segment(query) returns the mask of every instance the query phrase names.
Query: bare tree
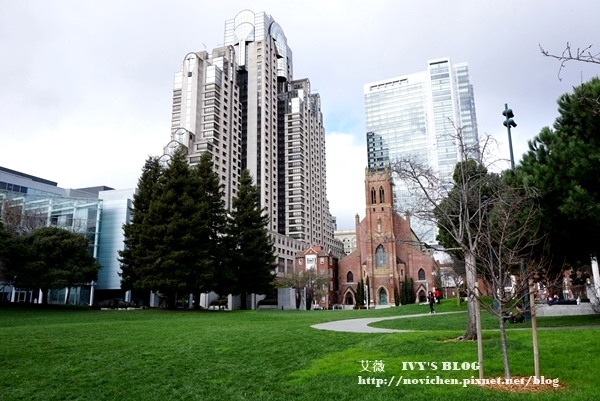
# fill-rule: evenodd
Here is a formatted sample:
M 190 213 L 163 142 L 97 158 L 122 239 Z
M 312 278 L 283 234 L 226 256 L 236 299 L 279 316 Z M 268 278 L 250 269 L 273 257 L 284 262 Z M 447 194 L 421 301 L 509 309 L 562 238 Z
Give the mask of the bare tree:
M 455 132 L 451 134 L 460 152 L 460 157 L 451 180 L 447 177 L 443 177 L 431 167 L 412 158 L 399 159 L 392 168 L 396 175 L 411 189 L 417 202 L 412 212 L 418 218 L 436 223 L 439 230 L 438 239 L 445 245 L 452 244 L 451 251 L 463 257 L 465 265 L 466 291 L 468 298 L 468 314 L 467 329 L 462 339 L 476 339 L 478 344 L 479 376 L 483 379 L 483 356 L 481 336 L 480 298 L 483 293 L 479 286 L 479 280 L 488 277 L 494 288 L 504 288 L 506 271 L 500 270 L 491 262 L 500 256 L 513 269 L 515 257 L 519 261 L 524 249 L 528 249 L 533 245 L 527 236 L 536 231 L 536 227 L 532 227 L 535 221 L 535 210 L 532 206 L 530 215 L 516 214 L 531 199 L 527 196 L 518 199 L 511 191 L 504 191 L 507 187 L 500 189 L 502 182 L 500 176 L 488 172 L 488 168 L 500 160 L 484 165 L 482 161 L 487 159 L 490 153 L 489 145 L 494 143 L 488 135 L 481 144 L 469 145 L 465 143 L 463 129 L 455 126 Z M 504 236 L 500 235 L 500 247 L 495 258 L 489 247 L 490 244 L 498 244 L 499 240 L 491 237 L 492 232 L 497 234 L 504 231 Z M 478 266 L 491 266 L 487 274 L 478 278 Z M 499 226 L 493 231 L 489 230 L 495 217 Z M 499 311 L 499 322 L 503 328 L 502 313 Z M 522 201 L 513 208 L 511 203 L 517 200 Z M 508 235 L 508 228 L 515 230 Z M 503 297 L 505 303 L 509 302 Z
M 43 206 L 31 205 L 27 205 L 24 199 L 15 199 L 7 198 L 0 201 L 0 217 L 4 223 L 5 227 L 14 234 L 19 235 L 27 233 L 37 228 L 48 226 L 48 215 Z
M 296 305 L 296 309 L 299 309 L 303 299 L 308 310 L 312 304 L 314 299 L 319 299 L 326 294 L 326 290 L 322 290 L 329 284 L 329 278 L 327 274 L 319 273 L 313 269 L 310 269 L 301 271 L 289 273 L 283 276 L 276 278 L 275 283 L 277 287 L 284 288 L 295 288 Z
M 462 338 L 477 339 L 480 368 L 479 375 L 483 378 L 483 360 L 480 310 L 481 306 L 497 317 L 500 329 L 505 376 L 510 379 L 510 371 L 505 330 L 507 315 L 523 298 L 523 307 L 527 298 L 533 291 L 533 279 L 539 279 L 542 263 L 538 260 L 533 262 L 534 249 L 544 237 L 539 234 L 540 211 L 536 199 L 537 193 L 531 189 L 514 187 L 502 177 L 487 170 L 495 162 L 484 165 L 481 159 L 476 159 L 477 150 L 469 147 L 464 142 L 461 128 L 457 128 L 453 136 L 460 150 L 460 161 L 456 166 L 451 181 L 442 177 L 432 168 L 409 158 L 397 161 L 393 169 L 399 179 L 412 189 L 418 202 L 412 213 L 422 219 L 435 222 L 439 230 L 438 240 L 443 244 L 450 247 L 453 254 L 464 260 L 468 306 L 467 330 Z M 488 136 L 481 145 L 483 160 L 489 157 L 488 147 L 491 143 Z M 492 305 L 481 301 L 481 296 L 486 292 L 491 292 L 495 301 Z M 536 339 L 534 333 L 536 376 L 538 371 Z
M 498 319 L 499 325 L 505 377 L 511 378 L 505 328 L 506 321 L 524 321 L 527 303 L 532 313 L 532 325 L 535 318 L 534 303 L 529 301 L 529 293 L 533 291 L 532 280 L 540 276 L 543 264 L 533 258 L 533 250 L 543 238 L 539 231 L 540 211 L 535 192 L 527 189 L 512 187 L 499 180 L 487 193 L 482 205 L 486 228 L 481 235 L 484 240 L 482 246 L 475 249 L 475 256 L 482 271 L 481 276 L 488 287 L 492 289 L 493 304 L 482 302 L 481 305 Z
M 392 170 L 397 178 L 408 188 L 415 201 L 411 211 L 412 215 L 422 220 L 437 224 L 440 231 L 447 234 L 464 257 L 466 274 L 466 287 L 469 299 L 467 329 L 463 337 L 465 339 L 477 339 L 479 315 L 478 297 L 480 293 L 477 280 L 475 257 L 477 250 L 481 245 L 485 218 L 482 206 L 484 191 L 488 185 L 487 170 L 479 163 L 481 153 L 486 154 L 487 146 L 491 140 L 488 136 L 481 144 L 466 144 L 462 128 L 454 126 L 455 132 L 445 133 L 454 139 L 460 151 L 460 159 L 452 177 L 442 177 L 437 170 L 413 156 L 394 161 Z

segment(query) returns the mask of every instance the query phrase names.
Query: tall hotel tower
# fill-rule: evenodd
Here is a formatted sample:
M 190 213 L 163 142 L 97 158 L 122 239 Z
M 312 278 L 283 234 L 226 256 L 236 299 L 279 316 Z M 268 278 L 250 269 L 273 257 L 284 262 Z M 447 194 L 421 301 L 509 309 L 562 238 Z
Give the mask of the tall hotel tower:
M 174 76 L 171 142 L 165 147 L 165 153 L 170 153 L 181 144 L 187 147 L 189 163 L 197 163 L 203 152 L 211 152 L 215 168 L 225 186 L 226 206 L 230 207 L 237 188 L 241 169 L 248 168 L 260 190 L 261 205 L 269 215 L 269 230 L 274 238 L 280 265 L 292 263 L 295 251 L 309 245 L 320 245 L 334 250 L 342 247 L 333 238 L 334 229 L 326 195 L 325 135 L 319 95 L 312 93 L 309 79 L 293 80 L 292 52 L 281 27 L 267 13 L 244 10 L 233 19 L 226 21 L 224 45 L 213 50 L 189 53 L 184 57 L 181 69 Z
M 460 147 L 456 140 L 456 128 L 462 129 L 464 146 L 471 152 L 468 156 L 479 159 L 478 136 L 473 89 L 469 79 L 467 63 L 454 64 L 447 58 L 428 61 L 426 71 L 370 83 L 364 85 L 368 157 L 369 168 L 377 170 L 399 159 L 406 158 L 415 158 L 436 170 L 442 179 L 450 180 L 455 166 L 460 159 Z M 414 201 L 405 185 L 401 182 L 396 182 L 394 192 L 395 208 L 398 212 L 409 211 Z M 435 242 L 436 228 L 431 224 L 415 221 L 414 228 L 421 239 L 429 243 Z

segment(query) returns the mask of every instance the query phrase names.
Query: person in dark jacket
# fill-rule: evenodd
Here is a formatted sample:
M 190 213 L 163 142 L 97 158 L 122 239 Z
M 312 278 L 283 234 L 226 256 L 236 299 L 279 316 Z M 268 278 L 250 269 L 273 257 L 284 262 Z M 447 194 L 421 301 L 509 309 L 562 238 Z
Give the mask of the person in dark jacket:
M 435 298 L 434 294 L 430 291 L 428 295 L 428 301 L 430 309 L 430 314 L 435 313 L 434 306 Z

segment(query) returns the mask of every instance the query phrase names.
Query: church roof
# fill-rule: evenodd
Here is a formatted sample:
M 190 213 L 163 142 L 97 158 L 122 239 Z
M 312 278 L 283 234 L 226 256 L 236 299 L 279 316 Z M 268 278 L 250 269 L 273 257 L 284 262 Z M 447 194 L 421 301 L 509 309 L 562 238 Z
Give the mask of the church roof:
M 302 257 L 308 255 L 314 255 L 326 257 L 330 256 L 331 255 L 327 252 L 326 252 L 322 246 L 317 246 L 315 245 L 308 248 L 298 251 L 295 255 L 296 258 Z

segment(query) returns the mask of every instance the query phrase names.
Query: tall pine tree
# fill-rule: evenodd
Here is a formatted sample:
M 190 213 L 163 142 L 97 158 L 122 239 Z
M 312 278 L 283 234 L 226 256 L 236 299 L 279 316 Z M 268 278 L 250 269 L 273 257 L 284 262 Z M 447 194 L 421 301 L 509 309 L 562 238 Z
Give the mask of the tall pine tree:
M 123 287 L 157 291 L 167 298 L 167 305 L 174 307 L 178 297 L 185 297 L 189 294 L 214 290 L 218 285 L 216 277 L 224 252 L 222 244 L 226 221 L 222 187 L 212 167 L 211 155 L 207 153 L 201 157 L 200 163 L 191 169 L 188 163 L 185 150 L 182 146 L 173 155 L 166 168 L 161 167 L 157 158 L 151 158 L 147 161 L 140 179 L 138 193 L 134 199 L 134 209 L 131 223 L 125 226 L 126 248 L 121 254 Z
M 552 128 L 544 127 L 538 135 L 529 142 L 529 151 L 523 155 L 522 161 L 515 171 L 518 185 L 534 187 L 539 191 L 542 214 L 540 219 L 542 231 L 547 234 L 547 240 L 538 252 L 542 255 L 551 254 L 552 267 L 557 274 L 565 263 L 577 266 L 588 264 L 590 255 L 600 253 L 600 247 L 595 235 L 589 235 L 600 231 L 600 165 L 598 161 L 600 154 L 600 106 L 600 78 L 596 77 L 574 88 L 573 92 L 562 95 L 557 102 L 559 115 Z
M 355 298 L 356 303 L 355 307 L 358 309 L 362 308 L 364 305 L 365 299 L 364 282 L 362 278 L 361 278 L 357 286 Z
M 123 226 L 125 248 L 121 251 L 119 251 L 121 268 L 121 287 L 126 290 L 142 288 L 139 279 L 139 274 L 146 265 L 152 263 L 145 248 L 141 245 L 143 237 L 147 247 L 150 240 L 146 222 L 151 203 L 158 189 L 158 185 L 163 169 L 157 157 L 152 156 L 147 159 L 143 168 L 142 173 L 138 181 L 137 191 L 133 198 L 133 204 L 131 210 L 131 220 Z
M 194 211 L 194 199 L 190 197 L 191 177 L 189 166 L 186 160 L 183 148 L 179 148 L 173 155 L 168 164 L 159 178 L 144 221 L 143 234 L 140 239 L 140 244 L 147 253 L 148 262 L 139 267 L 138 286 L 147 290 L 157 291 L 167 298 L 167 305 L 173 308 L 176 304 L 175 296 L 190 292 L 189 284 L 191 280 L 190 268 L 194 261 L 194 252 L 192 248 L 193 226 L 189 217 Z
M 194 222 L 194 241 L 197 253 L 196 257 L 197 265 L 193 277 L 192 290 L 197 293 L 201 292 L 214 291 L 222 296 L 230 293 L 230 283 L 233 278 L 226 267 L 225 263 L 228 252 L 224 238 L 226 232 L 227 216 L 224 200 L 224 190 L 214 169 L 210 154 L 207 152 L 202 155 L 198 164 L 191 169 L 193 197 L 196 201 L 194 212 L 190 217 Z
M 237 195 L 232 202 L 233 207 L 229 221 L 227 238 L 229 242 L 231 251 L 228 260 L 228 265 L 234 278 L 235 290 L 231 292 L 240 293 L 242 300 L 242 310 L 246 307 L 246 295 L 252 293 L 266 293 L 271 290 L 274 277 L 272 272 L 275 265 L 275 260 L 272 240 L 269 235 L 267 229 L 269 218 L 260 207 L 259 189 L 254 185 L 249 171 L 245 169 L 241 175 Z

